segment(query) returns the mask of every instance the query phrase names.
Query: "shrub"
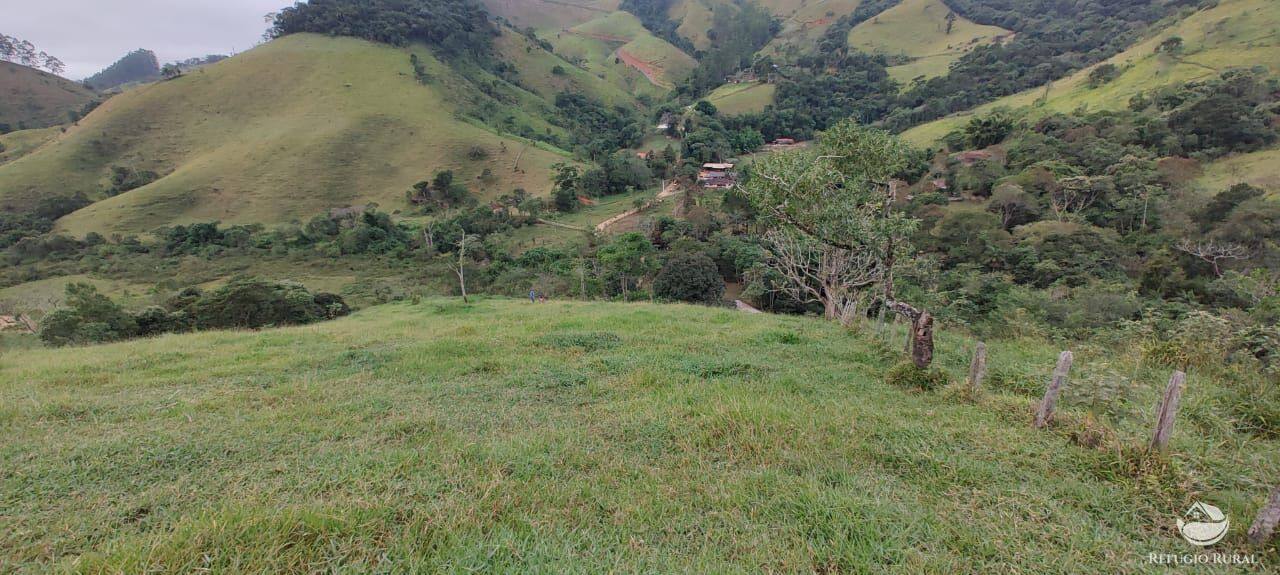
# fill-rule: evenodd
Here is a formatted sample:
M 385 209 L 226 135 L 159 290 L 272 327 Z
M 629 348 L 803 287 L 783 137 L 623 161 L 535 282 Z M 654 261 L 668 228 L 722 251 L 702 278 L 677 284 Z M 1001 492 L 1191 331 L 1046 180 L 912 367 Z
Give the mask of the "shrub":
M 134 318 L 105 296 L 99 293 L 94 285 L 82 283 L 73 283 L 66 286 L 67 308 L 57 310 L 44 318 L 39 336 L 42 341 L 51 346 L 77 345 L 117 341 L 137 336 L 138 326 Z
M 886 373 L 886 382 L 892 385 L 909 389 L 915 389 L 925 391 L 932 391 L 944 387 L 950 381 L 947 373 L 939 368 L 933 367 L 926 369 L 917 368 L 912 362 L 903 362 L 896 365 Z
M 724 283 L 716 263 L 709 257 L 701 253 L 676 254 L 669 259 L 656 277 L 653 286 L 656 296 L 663 299 L 706 304 L 717 304 L 722 300 L 724 293 Z
M 320 292 L 315 294 L 313 301 L 321 309 L 321 315 L 323 319 L 333 319 L 346 316 L 350 314 L 351 310 L 342 297 L 338 295 L 326 292 Z
M 255 278 L 242 277 L 234 279 L 225 286 L 207 294 L 194 304 L 195 325 L 200 329 L 224 329 L 245 328 L 254 329 L 270 326 L 304 324 L 326 317 L 325 312 L 310 293 L 300 284 L 292 282 L 273 282 Z

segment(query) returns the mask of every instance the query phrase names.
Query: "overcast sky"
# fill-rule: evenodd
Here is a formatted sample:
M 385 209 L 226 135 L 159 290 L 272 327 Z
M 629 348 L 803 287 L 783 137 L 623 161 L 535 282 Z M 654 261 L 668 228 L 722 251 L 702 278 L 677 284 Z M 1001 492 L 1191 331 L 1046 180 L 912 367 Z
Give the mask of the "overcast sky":
M 24 2 L 17 0 L 0 0 L 0 33 L 32 42 L 37 48 L 63 60 L 67 64 L 66 77 L 78 80 L 96 73 L 132 50 L 143 48 L 154 51 L 161 63 L 211 54 L 227 54 L 246 50 L 257 44 L 267 27 L 263 15 L 292 4 L 294 0 L 37 0 Z

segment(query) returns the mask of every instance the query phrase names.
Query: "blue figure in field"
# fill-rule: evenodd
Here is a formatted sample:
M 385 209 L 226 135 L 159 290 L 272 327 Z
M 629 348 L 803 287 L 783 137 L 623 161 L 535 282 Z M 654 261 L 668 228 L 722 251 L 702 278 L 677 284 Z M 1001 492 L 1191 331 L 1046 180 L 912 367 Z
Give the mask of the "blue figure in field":
M 529 293 L 529 298 L 531 303 L 536 303 L 537 299 L 537 294 L 538 296 L 536 289 L 532 289 Z

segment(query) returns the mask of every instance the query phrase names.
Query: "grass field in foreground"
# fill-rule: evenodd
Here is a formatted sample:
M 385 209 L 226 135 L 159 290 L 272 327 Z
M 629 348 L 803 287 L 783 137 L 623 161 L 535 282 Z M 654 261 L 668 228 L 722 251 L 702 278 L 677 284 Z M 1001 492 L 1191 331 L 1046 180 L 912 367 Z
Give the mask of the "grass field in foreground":
M 1213 384 L 1191 378 L 1168 469 L 1180 469 L 1176 482 L 1158 471 L 1133 479 L 1116 471 L 1128 462 L 1123 455 L 1073 444 L 1070 425 L 1042 433 L 1029 428 L 1031 399 L 996 394 L 974 403 L 939 393 L 914 393 L 883 383 L 883 370 L 900 356 L 900 332 L 889 345 L 817 320 L 698 307 L 602 303 L 427 300 L 372 308 L 336 322 L 255 333 L 203 333 L 81 349 L 25 351 L 0 363 L 0 571 L 24 573 L 532 572 L 537 573 L 1156 573 L 1145 554 L 1193 552 L 1171 529 L 1180 510 L 1193 495 L 1218 504 L 1232 517 L 1232 533 L 1216 550 L 1233 550 L 1278 470 L 1275 443 L 1231 435 L 1213 413 Z M 1055 353 L 1050 347 L 992 345 L 992 369 L 1047 372 Z M 963 369 L 966 341 L 948 335 L 940 341 L 939 364 L 957 374 Z

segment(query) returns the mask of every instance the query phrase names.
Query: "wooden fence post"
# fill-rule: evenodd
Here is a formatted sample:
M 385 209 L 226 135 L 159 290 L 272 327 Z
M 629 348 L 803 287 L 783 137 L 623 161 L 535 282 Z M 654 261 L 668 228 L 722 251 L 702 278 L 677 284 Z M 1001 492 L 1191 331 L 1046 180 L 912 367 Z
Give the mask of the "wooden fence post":
M 980 390 L 982 382 L 986 374 L 986 358 L 987 352 L 985 343 L 978 342 L 975 349 L 969 372 L 969 379 L 968 383 L 972 391 L 976 392 Z
M 1052 416 L 1061 392 L 1061 389 L 1065 384 L 1073 359 L 1073 354 L 1069 351 L 1063 351 L 1060 355 L 1055 371 L 1038 410 L 1035 416 L 1034 424 L 1035 428 L 1042 428 L 1047 425 Z
M 1267 542 L 1271 537 L 1280 520 L 1280 487 L 1277 487 L 1271 494 L 1267 502 L 1260 510 L 1254 522 L 1248 532 L 1249 541 L 1255 545 L 1261 545 Z
M 1154 450 L 1164 450 L 1167 446 L 1173 432 L 1181 395 L 1185 386 L 1185 373 L 1181 371 L 1175 371 L 1170 378 L 1159 409 L 1157 421 L 1150 446 Z

